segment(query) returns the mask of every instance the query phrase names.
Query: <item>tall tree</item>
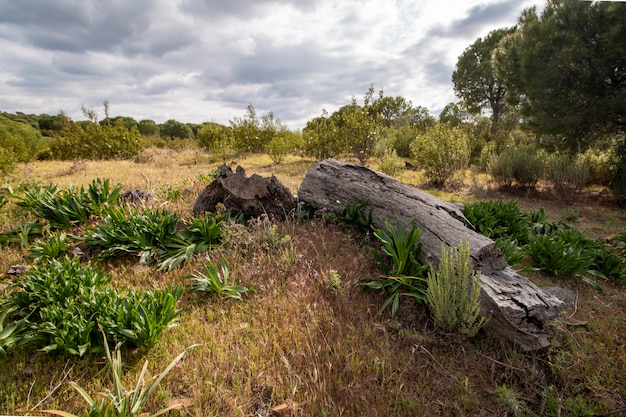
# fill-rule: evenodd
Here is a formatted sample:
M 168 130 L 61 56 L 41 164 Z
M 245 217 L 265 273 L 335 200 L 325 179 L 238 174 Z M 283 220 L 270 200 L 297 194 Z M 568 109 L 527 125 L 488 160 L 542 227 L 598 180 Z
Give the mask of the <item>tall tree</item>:
M 503 80 L 497 75 L 492 57 L 493 53 L 501 39 L 511 33 L 515 32 L 516 28 L 506 28 L 492 31 L 484 38 L 479 38 L 459 56 L 455 70 L 452 75 L 452 79 L 457 96 L 463 100 L 469 112 L 473 114 L 481 114 L 483 110 L 487 109 L 491 112 L 492 132 L 496 129 L 499 119 L 505 105 L 505 86 Z
M 160 125 L 160 133 L 161 137 L 166 138 L 172 139 L 177 138 L 187 139 L 193 137 L 193 133 L 190 127 L 183 123 L 175 120 L 171 119 Z
M 495 55 L 498 73 L 504 78 L 509 102 L 521 104 L 521 116 L 535 132 L 564 137 L 571 148 L 581 151 L 588 142 L 601 135 L 626 131 L 626 24 L 626 3 L 595 2 L 591 3 L 572 0 L 549 0 L 541 16 L 538 16 L 535 8 L 525 10 L 520 19 L 518 32 L 504 39 Z

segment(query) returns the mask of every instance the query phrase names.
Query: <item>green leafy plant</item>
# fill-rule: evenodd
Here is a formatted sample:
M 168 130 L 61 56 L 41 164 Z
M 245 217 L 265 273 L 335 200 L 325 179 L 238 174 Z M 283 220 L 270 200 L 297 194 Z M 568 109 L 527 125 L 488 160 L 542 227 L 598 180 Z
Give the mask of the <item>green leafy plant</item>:
M 329 220 L 338 223 L 352 225 L 364 230 L 369 230 L 373 223 L 371 209 L 366 215 L 366 209 L 369 204 L 369 201 L 363 201 L 365 202 L 352 204 L 348 203 L 340 203 L 342 207 L 342 211 L 338 214 L 330 213 L 328 215 Z
M 220 271 L 213 262 L 208 259 L 208 263 L 203 266 L 203 271 L 197 271 L 193 274 L 187 275 L 186 278 L 192 282 L 191 287 L 189 291 L 193 293 L 200 292 L 212 292 L 230 298 L 241 300 L 243 295 L 250 291 L 247 287 L 240 285 L 235 285 L 229 284 L 230 277 L 229 266 L 226 259 L 222 258 L 220 262 Z
M 419 243 L 420 235 L 420 230 L 415 227 L 413 222 L 409 228 L 405 228 L 400 219 L 397 219 L 395 227 L 385 220 L 385 230 L 374 228 L 373 234 L 382 244 L 381 250 L 386 257 L 391 260 L 392 265 L 390 268 L 387 264 L 380 256 L 376 250 L 372 249 L 372 253 L 378 266 L 386 275 L 418 275 L 423 272 L 424 266 L 418 261 L 421 251 L 421 247 Z
M 78 224 L 87 222 L 92 214 L 99 214 L 103 208 L 116 203 L 119 195 L 120 186 L 111 189 L 109 180 L 95 179 L 90 184 L 86 190 L 82 187 L 78 188 L 71 186 L 66 189 L 60 189 L 54 185 L 45 186 L 37 185 L 25 188 L 21 196 L 17 195 L 17 205 L 32 213 L 38 218 L 47 221 L 52 229 L 68 230 Z
M 366 287 L 376 290 L 385 290 L 388 296 L 378 313 L 380 314 L 391 304 L 391 313 L 394 317 L 398 309 L 400 296 L 409 296 L 421 302 L 426 303 L 426 277 L 428 266 L 423 265 L 418 261 L 421 249 L 419 242 L 420 234 L 419 230 L 412 223 L 410 228 L 406 229 L 398 218 L 395 227 L 385 221 L 386 230 L 375 228 L 373 233 L 382 243 L 381 252 L 391 261 L 392 267 L 382 258 L 376 250 L 372 248 L 372 253 L 378 266 L 385 275 L 381 278 L 363 283 Z
M 25 327 L 26 324 L 24 319 L 8 322 L 5 326 L 6 317 L 16 309 L 14 308 L 5 308 L 0 310 L 0 360 L 5 360 L 7 356 L 6 349 L 10 348 L 23 341 L 23 337 L 20 334 Z
M 426 296 L 427 286 L 427 280 L 422 276 L 387 276 L 364 283 L 367 288 L 374 290 L 384 290 L 388 295 L 378 312 L 379 316 L 391 304 L 391 316 L 394 318 L 399 307 L 400 296 L 407 296 L 421 303 L 426 304 L 428 301 Z
M 85 414 L 75 415 L 68 412 L 57 410 L 32 410 L 65 417 L 132 417 L 137 416 L 156 417 L 181 407 L 178 403 L 161 409 L 154 413 L 143 413 L 143 409 L 148 400 L 162 381 L 167 375 L 185 355 L 186 349 L 172 360 L 165 369 L 154 378 L 151 384 L 147 387 L 147 375 L 148 361 L 144 362 L 142 369 L 133 389 L 129 390 L 125 389 L 122 383 L 123 375 L 123 366 L 121 352 L 118 348 L 111 355 L 104 331 L 104 342 L 107 365 L 111 372 L 113 389 L 98 393 L 103 398 L 98 402 L 73 380 L 69 384 L 86 400 L 88 408 Z
M 29 257 L 36 261 L 40 261 L 46 259 L 55 259 L 67 254 L 73 245 L 66 233 L 52 233 L 46 240 L 38 239 L 32 244 L 29 250 Z
M 158 339 L 163 329 L 176 321 L 179 313 L 175 304 L 182 294 L 182 288 L 148 291 L 122 291 L 106 286 L 112 277 L 89 265 L 84 265 L 75 259 L 52 260 L 32 268 L 14 281 L 6 299 L 2 302 L 2 309 L 7 311 L 6 319 L 18 323 L 23 320 L 25 326 L 20 333 L 20 345 L 35 344 L 45 352 L 56 352 L 82 356 L 90 352 L 102 351 L 102 340 L 97 333 L 97 324 L 101 325 L 111 341 L 115 343 L 127 342 L 137 347 L 153 345 Z
M 100 248 L 99 257 L 107 258 L 132 255 L 139 256 L 141 262 L 148 265 L 158 264 L 159 269 L 171 270 L 183 262 L 188 260 L 196 254 L 204 252 L 215 247 L 221 238 L 223 231 L 223 216 L 219 214 L 209 214 L 187 221 L 181 222 L 178 216 L 165 210 L 129 210 L 125 208 L 109 208 L 103 217 L 102 222 L 93 228 L 87 228 L 87 235 L 84 239 L 87 246 Z
M 481 282 L 479 273 L 475 271 L 470 263 L 470 247 L 468 241 L 462 240 L 457 248 L 447 248 L 442 244 L 440 264 L 437 269 L 429 272 L 427 281 L 428 285 L 427 298 L 435 324 L 445 331 L 456 333 L 460 335 L 470 337 L 476 334 L 486 321 L 485 317 L 481 315 L 480 302 Z
M 591 268 L 595 259 L 595 253 L 586 249 L 583 242 L 575 242 L 568 238 L 566 234 L 557 232 L 549 235 L 534 235 L 528 244 L 525 249 L 533 264 L 535 266 L 550 274 L 576 278 L 591 285 L 598 290 L 602 289 L 596 281 L 584 275 L 591 272 Z

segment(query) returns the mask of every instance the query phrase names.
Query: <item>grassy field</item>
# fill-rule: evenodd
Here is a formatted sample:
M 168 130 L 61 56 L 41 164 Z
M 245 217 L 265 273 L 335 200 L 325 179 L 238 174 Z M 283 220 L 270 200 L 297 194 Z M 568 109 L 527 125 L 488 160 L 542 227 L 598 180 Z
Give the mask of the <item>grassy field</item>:
M 369 249 L 377 244 L 350 229 L 315 220 L 291 220 L 276 225 L 260 221 L 246 227 L 230 224 L 223 245 L 207 254 L 215 263 L 222 255 L 228 260 L 234 281 L 256 290 L 241 301 L 202 294 L 186 294 L 178 304 L 182 311 L 178 326 L 168 329 L 154 348 L 124 353 L 125 386 L 132 387 L 146 358 L 149 362 L 149 375 L 157 375 L 177 354 L 197 343 L 165 379 L 147 404 L 146 411 L 154 411 L 170 404 L 181 404 L 182 410 L 170 414 L 186 416 L 412 416 L 431 415 L 454 416 L 605 416 L 626 414 L 626 289 L 623 284 L 603 283 L 604 293 L 577 281 L 535 274 L 529 277 L 539 285 L 558 285 L 578 294 L 578 304 L 549 325 L 553 345 L 545 352 L 521 353 L 483 333 L 470 340 L 453 339 L 436 330 L 426 308 L 404 299 L 396 318 L 377 314 L 385 295 L 364 290 L 357 281 L 379 274 Z M 60 185 L 86 185 L 94 178 L 108 178 L 128 190 L 137 189 L 155 194 L 151 204 L 190 216 L 193 203 L 220 162 L 195 149 L 178 152 L 152 148 L 138 161 L 39 162 L 20 167 L 10 182 L 35 181 Z M 19 350 L 10 352 L 6 361 L 0 364 L 0 414 L 16 414 L 17 409 L 61 409 L 77 413 L 84 411 L 84 401 L 67 383 L 73 380 L 92 394 L 112 387 L 108 372 L 103 372 L 103 357 L 71 358 Z M 444 200 L 471 201 L 487 198 L 516 198 L 526 208 L 544 207 L 552 219 L 566 218 L 571 225 L 603 239 L 625 228 L 626 212 L 609 204 L 601 190 L 590 190 L 572 207 L 561 206 L 546 190 L 505 195 L 492 187 L 484 177 L 468 175 L 467 184 L 445 192 L 432 190 Z M 128 258 L 103 264 L 117 285 L 138 288 L 163 288 L 169 285 L 188 285 L 184 277 L 207 262 L 203 255 L 171 272 L 157 271 Z M 315 161 L 294 156 L 275 166 L 266 155 L 231 161 L 244 167 L 248 174 L 274 175 L 294 193 Z M 0 247 L 0 272 L 12 265 L 25 262 L 23 249 L 16 245 Z M 9 205 L 0 212 L 2 230 L 18 222 Z M 399 179 L 419 186 L 419 174 L 406 170 Z

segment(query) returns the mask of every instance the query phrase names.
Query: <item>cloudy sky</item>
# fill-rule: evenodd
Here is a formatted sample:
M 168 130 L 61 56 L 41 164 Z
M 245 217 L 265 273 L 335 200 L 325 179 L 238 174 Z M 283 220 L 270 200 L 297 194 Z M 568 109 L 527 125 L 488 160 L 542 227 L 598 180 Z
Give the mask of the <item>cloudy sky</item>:
M 227 124 L 229 119 L 243 115 L 248 103 L 252 103 L 259 114 L 271 111 L 292 129 L 301 128 L 324 109 L 333 112 L 356 96 L 359 102 L 371 84 L 389 96 L 401 96 L 437 115 L 448 102 L 456 101 L 450 79 L 458 57 L 467 46 L 493 29 L 514 25 L 523 9 L 533 5 L 542 8 L 544 1 L 529 0 L 109 0 L 0 0 L 0 111 L 57 114 L 61 109 L 76 120 L 85 119 L 80 112 L 81 105 L 95 108 L 103 118 L 102 102 L 110 101 L 111 116 L 124 115 L 140 120 L 147 118 L 161 123 L 169 119 L 196 123 L 211 121 Z

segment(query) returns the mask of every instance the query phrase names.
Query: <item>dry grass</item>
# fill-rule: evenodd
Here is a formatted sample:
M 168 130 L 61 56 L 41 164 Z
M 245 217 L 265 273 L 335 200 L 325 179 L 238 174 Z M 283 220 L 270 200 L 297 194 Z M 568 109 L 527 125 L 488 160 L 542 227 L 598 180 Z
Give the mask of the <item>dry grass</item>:
M 395 319 L 376 315 L 384 295 L 363 290 L 357 281 L 378 274 L 368 249 L 376 244 L 353 231 L 319 221 L 289 221 L 278 225 L 260 221 L 249 227 L 231 225 L 223 246 L 207 255 L 214 261 L 225 255 L 237 283 L 256 289 L 241 302 L 217 298 L 203 294 L 185 295 L 180 303 L 182 315 L 179 325 L 165 332 L 159 343 L 148 351 L 126 352 L 126 387 L 136 381 L 144 360 L 148 358 L 152 375 L 163 369 L 177 354 L 189 346 L 197 344 L 168 376 L 147 406 L 153 411 L 174 400 L 190 403 L 179 415 L 210 416 L 269 416 L 273 407 L 283 404 L 296 416 L 374 416 L 457 415 L 490 416 L 537 415 L 556 416 L 606 414 L 626 407 L 626 291 L 622 285 L 606 284 L 602 294 L 573 280 L 563 280 L 536 275 L 537 282 L 570 288 L 580 296 L 575 310 L 566 312 L 549 326 L 554 340 L 549 351 L 524 354 L 482 334 L 470 341 L 449 340 L 435 329 L 426 308 L 404 301 Z M 72 162 L 49 162 L 33 164 L 28 168 L 29 179 L 65 185 L 85 185 L 96 177 L 107 177 L 127 188 L 162 193 L 153 203 L 188 214 L 195 198 L 207 181 L 206 177 L 220 162 L 194 150 L 181 151 L 151 150 L 146 162 L 86 162 L 83 170 L 71 170 Z M 92 393 L 112 386 L 97 357 L 80 360 L 17 351 L 10 353 L 0 372 L 0 414 L 14 414 L 17 408 L 53 408 L 79 412 L 84 408 L 80 397 L 65 383 L 72 379 Z M 169 274 L 137 266 L 131 259 L 107 265 L 119 285 L 148 288 L 185 284 L 184 276 L 207 262 L 203 256 Z M 298 185 L 314 161 L 292 156 L 276 167 L 266 155 L 237 160 L 250 174 L 275 175 L 296 194 Z M 590 217 L 583 201 L 577 223 L 602 235 L 624 225 L 624 211 L 604 205 Z M 23 260 L 21 247 L 0 247 L 0 271 Z M 441 194 L 462 201 L 473 198 L 465 192 Z M 168 187 L 182 191 L 173 199 L 164 191 Z

